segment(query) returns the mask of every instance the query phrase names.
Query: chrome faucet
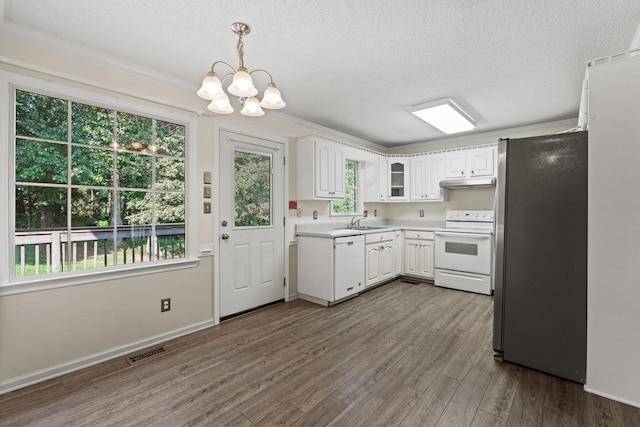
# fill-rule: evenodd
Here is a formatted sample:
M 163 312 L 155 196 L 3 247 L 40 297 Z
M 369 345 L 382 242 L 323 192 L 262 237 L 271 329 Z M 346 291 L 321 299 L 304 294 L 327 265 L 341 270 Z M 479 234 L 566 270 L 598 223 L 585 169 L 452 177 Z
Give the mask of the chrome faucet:
M 363 218 L 358 218 L 358 216 L 354 216 L 351 220 L 349 224 L 349 228 L 355 228 L 359 226 L 360 224 L 360 220 Z M 356 219 L 357 218 L 359 219 Z

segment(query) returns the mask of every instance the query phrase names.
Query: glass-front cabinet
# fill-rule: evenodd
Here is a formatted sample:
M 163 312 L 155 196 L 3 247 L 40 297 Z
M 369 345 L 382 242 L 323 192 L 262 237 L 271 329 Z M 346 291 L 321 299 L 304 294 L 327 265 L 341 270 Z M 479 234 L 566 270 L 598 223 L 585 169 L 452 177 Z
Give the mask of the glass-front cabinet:
M 388 183 L 389 187 L 388 196 L 388 200 L 408 200 L 409 192 L 409 158 L 388 158 L 388 164 L 389 176 Z

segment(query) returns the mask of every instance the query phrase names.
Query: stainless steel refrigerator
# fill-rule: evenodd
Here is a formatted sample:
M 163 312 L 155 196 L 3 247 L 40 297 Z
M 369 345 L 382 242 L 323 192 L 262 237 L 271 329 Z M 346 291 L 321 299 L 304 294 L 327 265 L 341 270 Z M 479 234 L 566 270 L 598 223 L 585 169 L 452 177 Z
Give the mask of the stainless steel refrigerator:
M 497 358 L 584 384 L 586 379 L 587 217 L 587 132 L 570 133 L 519 139 L 507 139 L 499 141 L 499 162 L 496 207 L 496 253 L 494 307 L 494 348 Z

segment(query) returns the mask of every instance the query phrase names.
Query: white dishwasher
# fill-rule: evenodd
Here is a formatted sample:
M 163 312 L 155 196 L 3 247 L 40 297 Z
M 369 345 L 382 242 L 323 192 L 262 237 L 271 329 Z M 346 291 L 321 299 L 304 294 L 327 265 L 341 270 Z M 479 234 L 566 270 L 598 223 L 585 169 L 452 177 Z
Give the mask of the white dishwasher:
M 364 235 L 353 236 L 334 238 L 334 296 L 335 300 L 341 299 L 363 290 L 364 286 L 365 269 L 364 250 Z

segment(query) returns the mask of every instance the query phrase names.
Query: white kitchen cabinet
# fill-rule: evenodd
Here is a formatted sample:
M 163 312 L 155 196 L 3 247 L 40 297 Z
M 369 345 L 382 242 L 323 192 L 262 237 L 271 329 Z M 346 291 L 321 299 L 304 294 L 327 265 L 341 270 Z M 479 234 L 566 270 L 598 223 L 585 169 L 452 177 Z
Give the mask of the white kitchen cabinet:
M 374 160 L 369 160 L 365 162 L 365 185 L 363 201 L 366 203 L 371 202 L 383 202 L 387 200 L 387 184 L 388 180 L 387 167 L 387 157 L 378 154 Z
M 365 235 L 365 253 L 366 287 L 368 287 L 393 278 L 397 275 L 396 260 L 397 251 L 395 246 L 396 240 L 396 231 L 388 231 L 390 232 L 375 233 Z
M 395 239 L 394 243 L 395 247 L 395 277 L 399 276 L 403 274 L 403 263 L 404 255 L 403 257 L 404 246 L 403 233 L 400 229 L 395 232 Z
M 434 232 L 428 231 L 423 231 L 405 230 L 404 235 L 404 274 L 429 279 L 433 279 L 434 275 Z
M 314 135 L 298 139 L 297 144 L 297 199 L 302 200 L 339 200 L 344 198 L 345 172 L 345 162 L 344 147 L 339 143 Z
M 334 238 L 305 236 L 298 236 L 298 290 L 300 298 L 326 305 L 356 294 L 364 289 L 365 281 L 364 239 L 362 235 Z
M 466 157 L 466 174 L 467 178 L 485 176 L 491 176 L 495 175 L 495 167 L 496 147 L 481 147 L 467 150 Z
M 445 178 L 467 178 L 491 176 L 495 175 L 496 147 L 480 147 L 470 149 L 447 152 L 445 155 Z
M 445 159 L 443 154 L 431 154 L 413 157 L 412 156 L 410 166 L 411 177 L 410 186 L 410 200 L 415 201 L 441 201 L 445 199 L 446 192 L 443 191 L 439 184 L 441 180 L 445 178 Z
M 378 184 L 379 196 L 378 201 L 386 201 L 388 196 L 388 175 L 386 172 L 388 169 L 388 162 L 387 157 L 381 156 L 378 160 L 379 168 L 378 180 Z
M 445 153 L 445 178 L 464 178 L 466 174 L 466 151 L 462 150 L 457 151 L 453 151 Z
M 408 157 L 392 157 L 387 159 L 388 167 L 388 187 L 387 200 L 392 200 L 405 201 L 409 199 L 409 184 L 410 180 L 409 169 L 410 161 Z

